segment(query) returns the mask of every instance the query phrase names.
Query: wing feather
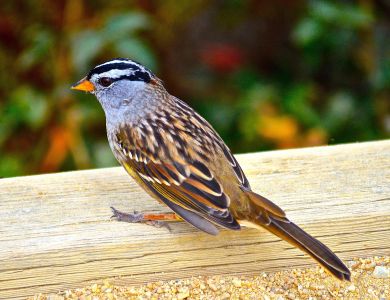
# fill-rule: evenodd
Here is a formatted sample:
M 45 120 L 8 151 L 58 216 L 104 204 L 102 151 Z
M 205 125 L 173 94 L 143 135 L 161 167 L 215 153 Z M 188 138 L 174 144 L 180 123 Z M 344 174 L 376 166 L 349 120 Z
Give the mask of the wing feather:
M 225 155 L 228 160 L 226 172 L 235 173 L 237 178 L 231 177 L 235 184 L 242 185 L 249 185 L 238 164 L 219 136 L 205 120 L 185 104 L 179 101 L 178 110 L 174 108 L 176 114 L 173 120 L 169 121 L 170 114 L 165 113 L 155 113 L 138 124 L 125 124 L 116 131 L 111 138 L 112 144 L 119 151 L 114 151 L 117 158 L 124 166 L 130 175 L 143 182 L 143 186 L 148 189 L 163 202 L 169 201 L 182 208 L 198 215 L 204 219 L 231 229 L 241 229 L 239 224 L 229 210 L 230 199 L 219 178 L 210 168 L 216 163 L 218 170 L 221 166 L 215 158 Z
M 230 201 L 228 196 L 224 193 L 222 187 L 210 171 L 201 163 L 197 161 L 186 166 L 176 162 L 164 162 L 160 161 L 156 163 L 147 158 L 146 154 L 139 151 L 122 151 L 121 153 L 128 153 L 124 162 L 129 164 L 139 177 L 162 202 L 170 201 L 183 208 L 197 214 L 203 218 L 227 228 L 239 230 L 240 226 L 228 209 Z M 185 217 L 181 215 L 182 211 L 174 211 L 188 221 Z M 192 224 L 195 226 L 199 228 L 199 224 Z M 193 220 L 200 221 L 195 218 L 189 218 Z M 134 156 L 129 154 L 134 152 Z

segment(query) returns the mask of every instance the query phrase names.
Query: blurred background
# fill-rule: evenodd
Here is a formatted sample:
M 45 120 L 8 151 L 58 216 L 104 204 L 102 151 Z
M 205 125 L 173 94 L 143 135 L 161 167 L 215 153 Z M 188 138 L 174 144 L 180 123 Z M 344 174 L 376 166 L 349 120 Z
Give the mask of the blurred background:
M 333 1 L 317 0 L 308 1 L 222 0 L 205 1 L 147 0 L 130 1 L 74 0 L 0 1 L 0 177 L 117 165 L 106 141 L 104 113 L 93 96 L 69 90 L 69 87 L 87 73 L 94 65 L 115 57 L 129 57 L 146 65 L 163 79 L 168 91 L 189 103 L 213 125 L 235 153 L 385 139 L 390 137 L 390 3 L 386 0 Z

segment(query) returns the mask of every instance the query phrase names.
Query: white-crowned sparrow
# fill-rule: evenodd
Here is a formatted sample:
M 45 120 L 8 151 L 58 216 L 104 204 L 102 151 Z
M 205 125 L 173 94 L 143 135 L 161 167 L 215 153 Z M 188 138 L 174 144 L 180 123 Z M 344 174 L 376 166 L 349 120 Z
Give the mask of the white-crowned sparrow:
M 350 271 L 330 249 L 289 220 L 282 209 L 267 199 L 253 192 L 246 177 L 237 161 L 223 141 L 209 123 L 184 102 L 168 93 L 160 80 L 148 69 L 132 60 L 119 58 L 104 63 L 93 68 L 86 76 L 71 88 L 89 92 L 95 95 L 102 106 L 106 116 L 107 133 L 110 146 L 117 160 L 136 181 L 154 198 L 164 203 L 183 219 L 200 229 L 210 234 L 218 234 L 217 225 L 238 231 L 242 225 L 257 228 L 262 227 L 306 252 L 337 278 L 350 281 Z M 162 213 L 161 218 L 157 215 L 138 215 L 133 221 L 149 219 L 170 219 Z

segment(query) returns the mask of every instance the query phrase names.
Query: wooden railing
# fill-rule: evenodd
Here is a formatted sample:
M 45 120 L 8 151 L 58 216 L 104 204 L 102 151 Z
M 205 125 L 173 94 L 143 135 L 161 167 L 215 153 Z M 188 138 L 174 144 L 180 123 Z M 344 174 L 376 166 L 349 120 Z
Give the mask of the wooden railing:
M 144 282 L 213 274 L 257 274 L 261 271 L 269 271 L 313 265 L 314 261 L 269 233 L 248 229 L 237 232 L 224 230 L 217 236 L 209 236 L 182 222 L 171 225 L 172 231 L 141 224 L 129 224 L 110 220 L 110 205 L 125 211 L 155 212 L 168 210 L 152 199 L 135 184 L 121 167 L 4 179 L 0 179 L 0 299 L 22 298 L 40 292 L 55 292 L 59 290 L 76 287 L 108 278 L 118 284 L 139 284 Z M 344 260 L 359 257 L 390 254 L 390 140 L 353 144 L 237 155 L 255 191 L 271 199 L 283 208 L 291 219 L 331 248 Z

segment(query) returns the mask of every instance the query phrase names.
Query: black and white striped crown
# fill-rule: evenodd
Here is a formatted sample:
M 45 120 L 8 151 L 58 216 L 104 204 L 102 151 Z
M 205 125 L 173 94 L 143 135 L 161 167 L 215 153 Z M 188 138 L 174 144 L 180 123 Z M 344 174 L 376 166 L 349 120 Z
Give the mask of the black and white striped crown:
M 124 58 L 117 58 L 112 60 L 111 60 L 97 66 L 88 73 L 87 78 L 89 80 L 97 76 L 101 78 L 106 77 L 110 78 L 114 81 L 125 79 L 133 81 L 143 81 L 149 83 L 154 76 L 154 74 L 148 69 L 142 65 L 132 60 Z

